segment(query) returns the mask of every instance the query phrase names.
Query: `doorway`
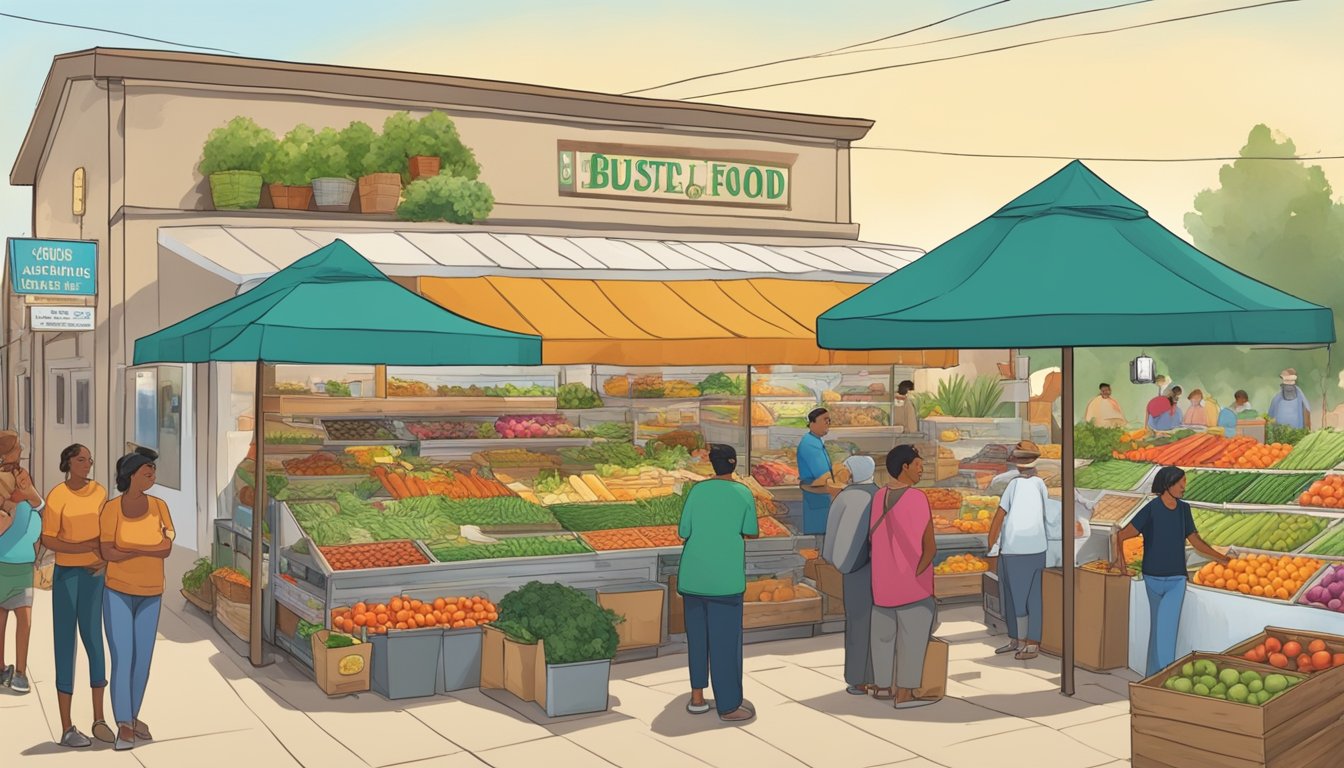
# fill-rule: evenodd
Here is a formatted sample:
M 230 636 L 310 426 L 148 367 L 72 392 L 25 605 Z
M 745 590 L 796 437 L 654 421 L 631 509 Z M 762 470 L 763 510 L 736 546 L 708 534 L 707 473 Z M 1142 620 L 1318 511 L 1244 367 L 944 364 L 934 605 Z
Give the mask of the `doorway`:
M 92 371 L 88 368 L 49 368 L 47 379 L 51 387 L 46 402 L 43 457 L 33 463 L 42 467 L 41 481 L 47 486 L 53 485 L 65 476 L 59 469 L 61 450 L 75 442 L 93 448 Z

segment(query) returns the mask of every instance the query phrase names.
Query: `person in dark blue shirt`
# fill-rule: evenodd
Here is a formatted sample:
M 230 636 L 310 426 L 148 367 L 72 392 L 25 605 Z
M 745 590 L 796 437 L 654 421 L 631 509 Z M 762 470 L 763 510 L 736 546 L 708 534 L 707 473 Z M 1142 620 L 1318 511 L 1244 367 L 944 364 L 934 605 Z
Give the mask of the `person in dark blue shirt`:
M 1114 543 L 1115 567 L 1122 571 L 1127 567 L 1123 554 L 1124 542 L 1142 535 L 1144 549 L 1142 572 L 1150 609 L 1150 634 L 1146 674 L 1153 675 L 1173 663 L 1176 655 L 1177 634 L 1188 574 L 1185 553 L 1186 542 L 1203 555 L 1225 565 L 1229 560 L 1225 553 L 1204 542 L 1197 532 L 1190 505 L 1182 500 L 1186 485 L 1185 471 L 1177 467 L 1163 466 L 1153 480 L 1152 492 L 1158 496 L 1139 510 L 1129 524 L 1116 533 Z

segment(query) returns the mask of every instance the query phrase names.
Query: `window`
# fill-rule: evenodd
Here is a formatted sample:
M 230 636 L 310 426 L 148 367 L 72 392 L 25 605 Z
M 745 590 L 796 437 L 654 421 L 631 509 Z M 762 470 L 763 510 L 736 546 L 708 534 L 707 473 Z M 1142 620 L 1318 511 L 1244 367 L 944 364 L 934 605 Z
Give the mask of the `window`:
M 55 420 L 58 425 L 66 425 L 66 374 L 55 374 L 55 387 L 54 398 Z
M 158 366 L 133 372 L 134 412 L 132 428 L 133 443 L 154 450 L 160 455 L 157 464 L 158 483 L 166 487 L 181 489 L 182 411 L 184 368 L 176 366 Z
M 91 422 L 90 409 L 90 396 L 91 392 L 90 381 L 87 376 L 75 378 L 75 425 L 81 427 L 88 426 Z

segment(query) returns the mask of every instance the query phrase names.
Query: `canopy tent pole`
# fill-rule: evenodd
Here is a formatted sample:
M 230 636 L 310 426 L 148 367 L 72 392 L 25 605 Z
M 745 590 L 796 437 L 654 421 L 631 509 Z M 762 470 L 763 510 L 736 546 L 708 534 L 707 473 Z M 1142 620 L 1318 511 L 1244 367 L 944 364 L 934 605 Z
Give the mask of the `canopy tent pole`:
M 1063 583 L 1062 588 L 1062 652 L 1061 691 L 1063 695 L 1073 696 L 1075 692 L 1075 559 L 1076 516 L 1074 484 L 1075 473 L 1074 456 L 1074 347 L 1062 347 L 1061 354 L 1062 384 L 1063 388 L 1061 414 L 1062 425 L 1061 466 L 1061 488 L 1063 517 L 1062 548 Z
M 264 361 L 258 359 L 256 363 L 254 406 L 255 425 L 254 430 L 255 453 L 254 492 L 251 538 L 251 582 L 249 648 L 249 659 L 254 667 L 264 666 L 262 627 L 263 579 L 265 572 L 263 565 L 263 539 L 268 506 L 265 457 L 263 400 L 265 388 L 264 379 L 266 367 Z

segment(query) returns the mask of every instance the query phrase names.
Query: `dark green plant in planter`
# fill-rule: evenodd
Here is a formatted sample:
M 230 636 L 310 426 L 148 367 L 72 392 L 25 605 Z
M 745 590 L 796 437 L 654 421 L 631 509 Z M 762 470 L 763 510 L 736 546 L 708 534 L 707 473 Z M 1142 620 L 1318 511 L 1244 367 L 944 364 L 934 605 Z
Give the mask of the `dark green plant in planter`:
M 499 621 L 516 637 L 525 633 L 544 641 L 547 665 L 558 665 L 613 659 L 616 653 L 618 637 L 614 627 L 623 620 L 612 611 L 602 608 L 582 592 L 570 587 L 533 581 L 509 594 L 499 604 Z
M 355 188 L 351 149 L 367 153 L 367 149 L 360 150 L 361 136 L 355 125 L 362 125 L 372 137 L 372 129 L 361 123 L 352 123 L 350 127 L 342 131 L 326 128 L 316 134 L 309 143 L 305 157 L 306 173 L 312 180 L 316 205 L 321 210 L 348 210 Z
M 445 221 L 462 224 L 472 223 L 487 218 L 493 209 L 494 201 L 491 189 L 483 182 L 443 173 L 437 176 L 412 182 L 407 188 L 404 202 L 396 210 L 400 218 L 411 221 Z
M 408 183 L 415 179 L 431 177 L 443 174 L 476 180 L 480 173 L 480 167 L 472 150 L 463 143 L 454 122 L 445 113 L 435 110 L 413 124 L 405 149 L 408 159 L 408 174 L 404 174 L 403 180 Z
M 209 177 L 214 205 L 216 209 L 242 209 L 257 208 L 260 202 L 263 166 L 276 148 L 277 140 L 273 132 L 260 126 L 250 118 L 239 116 L 209 134 L 203 148 L 203 157 L 199 167 L 202 174 Z
M 264 180 L 269 186 L 272 203 L 276 208 L 306 210 L 312 198 L 311 182 L 313 177 L 309 174 L 309 146 L 317 134 L 311 127 L 301 124 L 292 129 L 279 141 L 274 150 L 263 163 L 261 171 Z

